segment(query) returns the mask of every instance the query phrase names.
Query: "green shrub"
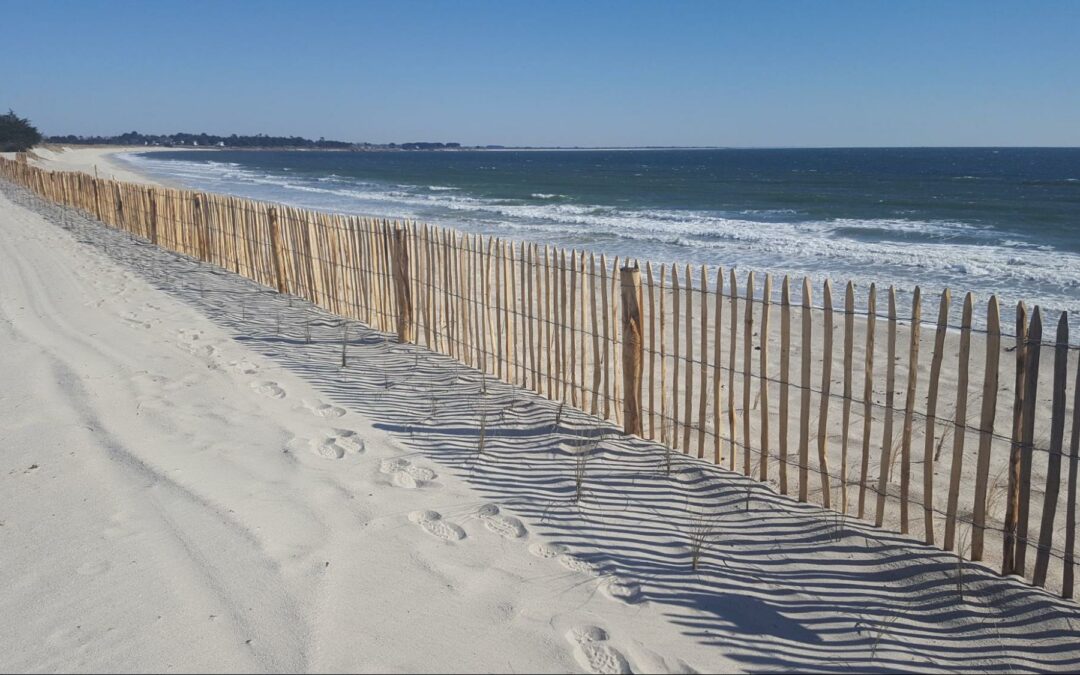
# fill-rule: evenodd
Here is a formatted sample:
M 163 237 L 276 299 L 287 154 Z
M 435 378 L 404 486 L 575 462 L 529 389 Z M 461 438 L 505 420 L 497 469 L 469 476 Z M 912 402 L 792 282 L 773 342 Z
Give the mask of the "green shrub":
M 8 114 L 0 115 L 0 152 L 19 152 L 28 150 L 41 141 L 41 135 L 38 131 L 27 119 L 18 117 L 13 111 L 9 110 Z

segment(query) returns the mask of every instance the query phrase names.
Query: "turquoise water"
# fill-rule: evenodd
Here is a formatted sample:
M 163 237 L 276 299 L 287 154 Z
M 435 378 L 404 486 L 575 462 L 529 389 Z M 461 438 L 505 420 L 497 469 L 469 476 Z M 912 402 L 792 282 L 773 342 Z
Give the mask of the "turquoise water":
M 656 261 L 702 263 L 846 281 L 892 283 L 905 292 L 920 284 L 930 296 L 949 286 L 955 293 L 971 289 L 981 299 L 996 291 L 1007 302 L 1023 301 L 1080 313 L 1080 149 L 789 149 L 785 150 L 512 151 L 413 152 L 259 152 L 225 151 L 158 153 L 126 156 L 140 171 L 185 186 L 335 211 L 409 218 L 481 232 Z

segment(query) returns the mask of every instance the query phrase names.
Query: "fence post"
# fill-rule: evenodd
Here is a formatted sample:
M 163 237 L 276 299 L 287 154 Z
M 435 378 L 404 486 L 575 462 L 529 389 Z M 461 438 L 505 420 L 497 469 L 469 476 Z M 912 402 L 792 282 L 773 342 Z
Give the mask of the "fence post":
M 398 311 L 397 322 L 397 336 L 399 342 L 414 342 L 415 332 L 412 292 L 409 274 L 409 251 L 406 230 L 398 226 L 394 231 L 394 253 L 393 274 Z
M 273 252 L 273 261 L 275 277 L 277 288 L 280 293 L 287 293 L 287 288 L 283 274 L 283 255 L 279 221 L 278 223 L 277 211 L 273 206 L 267 209 L 269 229 Z
M 625 266 L 620 269 L 622 317 L 622 360 L 624 388 L 624 433 L 643 436 L 642 418 L 641 383 L 643 371 L 643 339 L 642 308 L 643 300 L 640 271 L 636 263 L 633 267 Z
M 101 214 L 98 178 L 95 176 L 92 181 L 94 200 L 94 207 L 95 219 L 101 222 Z M 96 172 L 96 165 L 95 167 L 95 174 Z
M 151 187 L 147 189 L 149 200 L 150 222 L 150 240 L 155 246 L 159 244 L 158 220 L 156 204 L 155 189 Z

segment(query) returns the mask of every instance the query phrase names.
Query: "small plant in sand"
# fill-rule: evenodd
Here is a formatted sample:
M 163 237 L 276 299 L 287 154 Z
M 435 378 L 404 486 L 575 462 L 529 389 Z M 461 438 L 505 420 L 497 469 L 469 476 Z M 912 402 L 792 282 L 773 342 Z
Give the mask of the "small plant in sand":
M 714 546 L 719 533 L 719 526 L 716 521 L 716 516 L 705 513 L 696 513 L 688 508 L 688 518 L 686 534 L 691 557 L 691 570 L 697 571 L 705 554 Z
M 602 429 L 596 427 L 580 439 L 574 451 L 574 483 L 575 489 L 574 502 L 579 504 L 583 496 L 589 463 L 594 457 L 597 449 L 604 439 L 605 435 Z
M 840 541 L 844 536 L 846 521 L 846 516 L 836 511 L 830 510 L 824 510 L 822 513 L 824 524 L 824 534 L 827 541 L 834 542 Z
M 429 392 L 428 399 L 428 406 L 429 410 L 427 420 L 428 424 L 433 424 L 438 417 L 440 410 L 440 402 L 438 396 L 433 392 Z
M 856 624 L 856 628 L 861 633 L 864 627 L 871 641 L 869 657 L 871 661 L 875 660 L 880 644 L 884 639 L 892 637 L 894 628 L 903 614 L 897 611 L 885 620 L 866 619 Z
M 487 412 L 486 407 L 483 403 L 483 399 L 481 399 L 478 435 L 477 454 L 481 456 L 484 452 L 486 447 L 487 431 Z
M 962 602 L 964 601 L 964 560 L 966 555 L 970 549 L 969 539 L 970 535 L 970 529 L 964 529 L 959 535 L 956 543 L 955 554 L 955 561 L 956 565 L 955 572 L 956 591 L 958 599 Z
M 553 425 L 552 428 L 552 433 L 558 434 L 561 430 L 561 425 L 565 404 L 565 402 L 560 402 L 558 407 L 557 407 Z

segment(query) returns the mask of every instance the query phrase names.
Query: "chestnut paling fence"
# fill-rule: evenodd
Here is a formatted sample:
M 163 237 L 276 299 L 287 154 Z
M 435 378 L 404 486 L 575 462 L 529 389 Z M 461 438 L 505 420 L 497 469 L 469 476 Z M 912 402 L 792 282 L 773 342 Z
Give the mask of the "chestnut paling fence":
M 624 430 L 769 483 L 779 492 L 903 533 L 1073 597 L 1078 454 L 1080 443 L 1080 348 L 1069 343 L 1067 316 L 1044 327 L 1042 309 L 1019 306 L 1004 330 L 996 296 L 977 306 L 970 293 L 954 302 L 948 290 L 924 303 L 919 289 L 900 299 L 895 289 L 833 287 L 702 266 L 645 264 L 406 222 L 324 213 L 222 195 L 104 180 L 83 173 L 45 171 L 23 162 L 0 159 L 0 177 L 156 245 L 210 263 L 458 360 L 507 381 L 621 425 Z

